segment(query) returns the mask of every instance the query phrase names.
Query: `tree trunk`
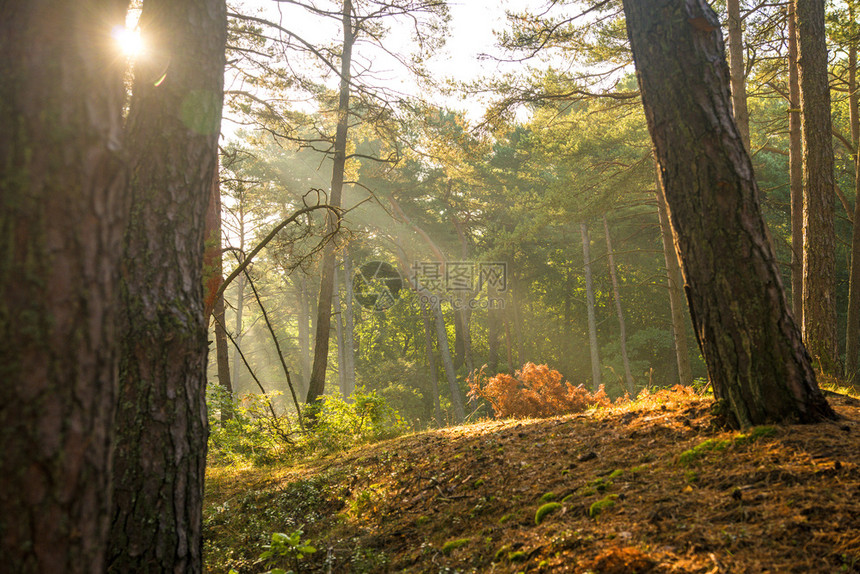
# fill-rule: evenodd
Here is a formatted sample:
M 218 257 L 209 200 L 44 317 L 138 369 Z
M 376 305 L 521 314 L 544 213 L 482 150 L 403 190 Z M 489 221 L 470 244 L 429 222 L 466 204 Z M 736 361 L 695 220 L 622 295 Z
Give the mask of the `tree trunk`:
M 0 553 L 3 571 L 24 574 L 39 572 L 103 573 L 109 511 L 111 428 L 115 407 L 118 346 L 115 324 L 122 237 L 127 208 L 125 157 L 121 157 L 124 62 L 106 42 L 105 31 L 124 24 L 127 3 L 90 0 L 76 3 L 38 0 L 4 4 L 0 18 L 0 254 L 0 417 Z
M 225 320 L 225 308 L 223 294 L 219 292 L 223 278 L 221 234 L 221 212 L 220 189 L 217 162 L 205 220 L 204 285 L 204 314 L 208 321 L 209 314 L 214 314 L 216 320 L 214 326 L 218 382 L 224 389 L 229 399 L 228 403 L 222 404 L 220 416 L 223 423 L 232 417 L 232 400 L 233 394 L 230 376 L 229 357 L 226 334 L 224 330 Z
M 611 240 L 610 232 L 606 216 L 604 215 L 603 219 L 607 248 L 609 268 L 612 283 L 616 309 L 619 322 L 619 340 L 625 375 L 625 382 L 626 388 L 631 397 L 634 396 L 635 390 L 633 378 L 630 370 L 630 366 L 627 351 L 626 330 L 626 326 L 621 303 L 616 270 Z
M 454 315 L 454 330 L 455 334 L 454 347 L 454 357 L 453 362 L 455 370 L 457 370 L 465 364 L 465 341 L 462 309 L 457 309 L 455 308 L 453 313 Z
M 245 274 L 241 273 L 236 279 L 237 298 L 236 303 L 235 329 L 233 359 L 232 358 L 234 387 L 236 391 L 240 391 L 241 380 L 241 376 L 243 364 L 241 360 L 240 352 L 243 336 L 243 314 L 245 305 L 244 300 L 246 281 Z M 237 256 L 237 265 L 241 265 L 244 261 L 245 235 L 244 208 L 242 204 L 239 205 L 239 250 Z
M 750 150 L 750 141 L 749 118 L 745 81 L 744 47 L 743 42 L 742 19 L 741 21 L 739 0 L 726 0 L 727 8 L 729 53 L 731 84 L 732 107 L 736 124 L 747 152 Z
M 814 363 L 825 373 L 839 374 L 836 313 L 834 200 L 835 191 L 831 117 L 824 10 L 824 0 L 794 0 L 797 30 L 803 150 L 804 211 L 803 218 L 803 339 Z
M 520 292 L 522 287 L 519 282 L 512 278 L 512 287 L 509 291 L 511 295 L 511 312 L 510 317 L 513 323 L 513 353 L 511 353 L 512 344 L 509 340 L 509 355 L 513 355 L 515 363 L 510 363 L 509 366 L 512 372 L 522 365 L 530 355 L 530 348 L 525 347 L 525 341 L 523 333 L 523 320 L 521 307 L 522 301 Z
M 438 376 L 435 356 L 433 350 L 433 329 L 426 302 L 422 299 L 420 303 L 421 306 L 425 337 L 425 348 L 428 368 L 431 379 L 431 389 L 435 419 L 438 427 L 444 426 L 444 424 L 441 413 L 438 380 Z
M 683 289 L 684 284 L 674 240 L 665 197 L 661 183 L 658 176 L 656 183 L 656 194 L 662 242 L 667 274 L 667 283 L 672 321 L 672 328 L 675 347 L 679 381 L 681 385 L 691 386 L 693 382 L 692 372 L 690 364 L 687 340 L 686 321 L 684 311 L 685 305 Z
M 225 307 L 223 293 L 216 298 L 213 313 L 216 320 L 214 328 L 215 333 L 217 370 L 219 383 L 224 389 L 230 400 L 230 404 L 222 405 L 221 418 L 222 423 L 232 418 L 234 394 L 230 373 L 229 355 L 226 332 L 224 328 L 225 320 Z
M 116 422 L 117 438 L 114 465 L 114 495 L 108 559 L 109 570 L 116 573 L 153 572 L 202 572 L 202 499 L 208 434 L 205 398 L 205 371 L 208 347 L 202 287 L 205 216 L 217 159 L 225 60 L 226 8 L 223 0 L 188 1 L 145 0 L 139 22 L 143 33 L 159 37 L 160 50 L 136 62 L 134 94 L 127 124 L 132 174 L 132 217 L 126 238 L 123 285 L 124 309 L 119 401 Z
M 310 320 L 310 306 L 308 298 L 307 277 L 303 274 L 293 276 L 293 283 L 297 305 L 297 323 L 299 358 L 299 363 L 301 376 L 297 378 L 297 391 L 301 396 L 305 396 L 307 390 L 306 383 L 309 376 L 311 363 L 310 358 L 310 332 L 309 328 Z
M 488 357 L 487 361 L 489 372 L 494 375 L 498 372 L 499 352 L 499 343 L 501 316 L 503 310 L 494 308 L 492 302 L 499 298 L 496 288 L 492 286 L 488 288 L 488 299 L 490 302 L 487 312 Z
M 465 413 L 463 399 L 457 382 L 456 375 L 450 351 L 448 337 L 440 302 L 437 300 L 433 306 L 433 310 L 435 317 L 436 334 L 439 352 L 445 371 L 447 380 L 448 380 L 455 420 L 456 424 L 462 424 L 465 419 Z
M 801 118 L 796 25 L 793 1 L 788 4 L 788 34 L 789 38 L 788 51 L 789 86 L 789 160 L 791 211 L 791 260 L 792 309 L 797 325 L 803 325 L 803 183 Z
M 306 403 L 311 404 L 317 401 L 324 393 L 328 358 L 332 302 L 336 256 L 334 241 L 332 237 L 339 225 L 338 220 L 339 215 L 327 212 L 327 230 L 330 235 L 328 243 L 325 248 L 321 265 L 322 271 L 317 313 L 314 359 L 309 382 Z M 355 38 L 352 23 L 352 0 L 344 0 L 342 12 L 343 40 L 341 63 L 341 76 L 339 94 L 338 117 L 334 147 L 334 155 L 329 205 L 340 209 L 343 189 L 349 119 L 350 77 L 352 48 Z
M 344 363 L 345 365 L 344 340 L 344 330 L 342 305 L 340 295 L 340 285 L 338 269 L 335 267 L 333 296 L 332 303 L 335 316 L 335 330 L 337 343 L 338 361 L 338 384 L 340 392 L 343 397 L 347 397 Z
M 593 388 L 596 392 L 601 383 L 601 371 L 598 346 L 595 312 L 595 299 L 592 280 L 590 253 L 590 242 L 587 225 L 581 222 L 580 229 L 582 238 L 586 289 L 587 309 L 588 325 Z
M 785 298 L 778 266 L 766 235 L 752 165 L 732 117 L 728 73 L 718 18 L 704 0 L 624 0 L 623 4 L 648 126 L 658 159 L 660 179 L 664 189 L 684 273 L 693 323 L 717 399 L 727 407 L 727 413 L 739 427 L 782 421 L 809 422 L 836 417 L 818 388 L 814 371 Z
M 846 337 L 846 376 L 852 381 L 856 379 L 860 349 L 860 114 L 860 96 L 857 83 L 857 51 L 860 40 L 853 1 L 849 6 L 849 18 L 852 28 L 851 43 L 849 47 L 848 80 L 849 102 L 849 119 L 855 154 L 855 200 L 852 239 L 849 296 Z
M 343 257 L 344 265 L 345 282 L 344 329 L 344 362 L 343 369 L 345 373 L 345 397 L 349 397 L 353 394 L 355 387 L 355 366 L 354 313 L 354 296 L 352 279 L 353 275 L 351 260 L 348 253 L 345 252 Z

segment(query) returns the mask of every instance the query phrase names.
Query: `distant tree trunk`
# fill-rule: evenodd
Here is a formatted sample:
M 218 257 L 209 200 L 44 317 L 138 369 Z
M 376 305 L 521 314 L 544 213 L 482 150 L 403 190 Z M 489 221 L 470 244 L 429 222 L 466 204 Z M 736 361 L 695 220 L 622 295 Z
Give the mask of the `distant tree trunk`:
M 297 304 L 297 322 L 299 357 L 299 363 L 301 376 L 297 378 L 297 391 L 301 396 L 305 396 L 307 390 L 306 383 L 309 376 L 311 363 L 310 358 L 311 349 L 310 332 L 309 326 L 311 313 L 308 298 L 307 277 L 302 273 L 293 276 L 292 280 Z
M 726 0 L 727 8 L 729 55 L 731 79 L 732 108 L 737 126 L 746 150 L 750 151 L 750 140 L 749 117 L 746 92 L 743 35 L 739 0 Z
M 508 370 L 511 374 L 515 371 L 516 367 L 513 356 L 512 346 L 512 339 L 510 326 L 510 322 L 507 316 L 504 318 L 505 340 L 506 344 L 507 358 Z
M 142 32 L 159 37 L 160 49 L 150 58 L 142 58 L 136 63 L 134 93 L 127 123 L 132 175 L 132 220 L 126 235 L 123 287 L 125 311 L 120 369 L 120 393 L 116 423 L 113 512 L 108 559 L 111 573 L 168 572 L 202 572 L 202 500 L 208 430 L 205 399 L 205 371 L 208 347 L 202 285 L 205 215 L 215 172 L 222 103 L 226 32 L 226 6 L 224 0 L 144 0 L 140 21 Z
M 455 370 L 457 370 L 465 364 L 465 343 L 464 328 L 462 310 L 454 309 L 454 330 L 455 334 L 454 347 L 454 357 L 453 362 Z
M 817 387 L 814 371 L 788 307 L 782 287 L 780 273 L 765 230 L 752 165 L 732 118 L 728 75 L 718 18 L 704 0 L 624 0 L 623 4 L 648 126 L 652 137 L 683 268 L 693 322 L 717 400 L 722 400 L 735 423 L 741 427 L 778 421 L 812 422 L 836 416 Z
M 474 369 L 474 364 L 472 355 L 471 326 L 471 311 L 468 307 L 468 301 L 464 301 L 463 308 L 454 310 L 455 324 L 455 340 L 456 358 L 454 363 L 455 369 L 465 365 L 467 372 L 471 373 Z
M 345 397 L 349 397 L 353 394 L 355 387 L 355 344 L 354 335 L 355 331 L 354 326 L 354 296 L 352 279 L 353 275 L 351 260 L 348 253 L 345 252 L 343 257 L 344 265 L 345 282 L 344 329 L 344 363 L 343 367 L 345 374 Z
M 681 385 L 691 386 L 693 382 L 692 371 L 690 364 L 687 340 L 686 321 L 684 310 L 686 306 L 683 289 L 684 283 L 675 245 L 665 197 L 659 177 L 656 182 L 656 191 L 658 211 L 664 256 L 667 274 L 667 283 L 672 321 L 672 328 L 675 347 L 679 381 Z
M 349 119 L 349 108 L 352 48 L 355 38 L 352 23 L 352 0 L 344 0 L 342 12 L 343 39 L 341 61 L 341 76 L 339 92 L 338 119 L 335 136 L 331 188 L 331 192 L 328 204 L 340 209 L 343 189 Z M 333 236 L 325 247 L 321 265 L 321 279 L 317 313 L 314 359 L 309 382 L 306 402 L 310 404 L 315 403 L 324 393 L 329 347 L 332 302 L 336 253 Z M 327 232 L 333 235 L 338 226 L 338 215 L 328 211 L 327 216 Z
M 221 233 L 221 212 L 220 189 L 217 166 L 217 162 L 205 221 L 204 284 L 204 314 L 208 321 L 209 316 L 214 314 L 215 320 L 214 326 L 218 382 L 224 389 L 231 402 L 221 405 L 222 409 L 220 414 L 222 423 L 232 418 L 232 402 L 233 392 L 230 376 L 228 342 L 224 328 L 225 322 L 225 308 L 223 296 L 219 289 L 223 280 Z
M 510 317 L 513 323 L 513 333 L 515 346 L 514 351 L 514 359 L 515 363 L 511 363 L 510 367 L 512 371 L 518 366 L 522 365 L 526 361 L 526 357 L 530 356 L 530 349 L 526 347 L 523 332 L 523 320 L 521 308 L 522 301 L 521 284 L 512 276 L 509 290 L 511 297 L 511 312 Z
M 433 311 L 435 318 L 436 333 L 439 351 L 449 385 L 454 412 L 455 422 L 461 425 L 465 419 L 465 413 L 462 395 L 457 382 L 456 375 L 450 351 L 446 328 L 440 302 L 437 300 L 433 306 Z
M 225 330 L 223 326 L 225 323 L 225 307 L 223 293 L 216 298 L 213 312 L 215 319 L 215 324 L 214 328 L 215 334 L 217 371 L 219 383 L 224 389 L 232 401 L 234 396 L 230 373 L 228 342 Z M 224 422 L 232 418 L 232 403 L 221 410 L 221 421 Z
M 849 47 L 848 80 L 849 102 L 849 119 L 855 154 L 855 201 L 852 240 L 849 296 L 846 337 L 846 375 L 851 381 L 856 379 L 860 349 L 860 114 L 860 94 L 858 94 L 857 69 L 857 52 L 860 41 L 856 19 L 855 5 L 852 1 L 849 5 L 849 19 L 852 28 L 851 43 Z
M 825 30 L 824 0 L 794 0 L 797 29 L 801 110 L 801 127 L 803 142 L 804 217 L 803 222 L 803 340 L 814 362 L 825 373 L 838 374 L 839 362 L 836 313 L 834 200 L 835 191 L 830 98 Z
M 612 283 L 616 309 L 619 322 L 619 341 L 625 375 L 625 383 L 628 393 L 634 397 L 635 390 L 633 378 L 631 373 L 627 350 L 626 330 L 626 326 L 621 303 L 617 275 L 612 246 L 610 232 L 606 216 L 604 214 L 603 221 L 607 246 L 608 260 L 611 279 Z
M 343 317 L 343 307 L 340 295 L 340 283 L 338 269 L 335 267 L 333 298 L 333 308 L 335 316 L 335 328 L 337 344 L 338 360 L 338 375 L 339 389 L 341 394 L 344 398 L 348 396 L 345 366 L 344 324 Z
M 246 281 L 244 272 L 236 278 L 236 288 L 237 292 L 236 301 L 234 340 L 235 347 L 233 353 L 232 366 L 233 364 L 233 373 L 234 389 L 238 392 L 241 383 L 242 363 L 240 354 L 240 350 L 244 334 L 243 329 L 243 315 L 245 303 L 244 301 Z M 239 205 L 239 250 L 237 253 L 237 265 L 241 265 L 244 261 L 245 239 L 245 227 L 243 206 Z
M 580 227 L 583 247 L 584 267 L 586 288 L 587 310 L 589 338 L 593 388 L 596 392 L 601 383 L 601 371 L 597 335 L 595 312 L 595 299 L 593 287 L 591 268 L 590 249 L 590 242 L 587 225 L 581 222 Z
M 103 572 L 109 511 L 111 428 L 115 408 L 118 333 L 115 327 L 122 237 L 127 213 L 125 160 L 122 156 L 123 61 L 107 43 L 106 31 L 125 22 L 127 2 L 88 0 L 80 2 L 37 1 L 4 3 L 0 11 L 0 280 L 0 440 L 0 571 L 21 574 L 43 572 L 99 574 Z
M 796 27 L 796 21 L 793 1 L 788 4 L 788 33 L 789 39 L 788 50 L 789 90 L 789 157 L 791 216 L 791 262 L 792 308 L 797 325 L 803 325 L 803 170 L 800 98 L 800 91 L 798 73 L 798 57 Z
M 441 413 L 437 369 L 435 355 L 433 351 L 433 330 L 429 313 L 426 302 L 422 299 L 421 301 L 422 317 L 424 327 L 425 339 L 425 348 L 428 368 L 430 376 L 432 397 L 435 419 L 438 427 L 444 426 L 444 422 Z
M 490 302 L 487 312 L 487 322 L 488 354 L 487 363 L 490 374 L 495 374 L 498 372 L 499 350 L 499 335 L 502 309 L 493 308 L 492 301 L 498 299 L 497 290 L 493 287 L 488 287 L 488 299 Z

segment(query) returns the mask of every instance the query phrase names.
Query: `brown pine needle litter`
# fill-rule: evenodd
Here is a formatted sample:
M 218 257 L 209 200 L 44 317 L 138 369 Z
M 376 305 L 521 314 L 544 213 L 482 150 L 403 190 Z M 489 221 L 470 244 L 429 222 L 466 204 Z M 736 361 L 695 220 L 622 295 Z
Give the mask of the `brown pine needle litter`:
M 622 405 L 571 415 L 539 419 L 495 420 L 414 434 L 286 468 L 209 468 L 205 510 L 206 572 L 226 574 L 231 567 L 242 574 L 267 571 L 256 559 L 273 532 L 291 532 L 302 527 L 305 539 L 319 550 L 300 562 L 300 572 L 494 572 L 667 573 L 812 573 L 860 572 L 860 400 L 831 394 L 828 398 L 843 420 L 813 425 L 758 427 L 741 432 L 719 429 L 709 411 L 713 401 L 681 388 Z M 550 502 L 561 504 L 535 521 L 537 509 Z

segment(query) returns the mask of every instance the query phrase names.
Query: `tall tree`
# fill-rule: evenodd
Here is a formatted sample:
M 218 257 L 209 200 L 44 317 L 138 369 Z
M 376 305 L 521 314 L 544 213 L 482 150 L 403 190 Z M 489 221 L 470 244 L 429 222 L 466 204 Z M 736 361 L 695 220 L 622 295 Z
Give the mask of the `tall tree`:
M 828 62 L 825 31 L 825 0 L 794 0 L 798 48 L 802 138 L 803 142 L 803 318 L 802 325 L 804 342 L 814 362 L 823 372 L 835 374 L 840 370 L 837 340 L 835 263 L 835 246 L 836 240 L 834 222 L 835 189 L 830 96 L 828 76 Z
M 116 396 L 117 334 L 115 323 L 119 262 L 126 208 L 125 195 L 126 174 L 122 146 L 123 76 L 126 64 L 110 37 L 111 28 L 124 26 L 127 1 L 87 0 L 76 3 L 38 0 L 0 3 L 0 227 L 0 329 L 4 342 L 0 349 L 0 431 L 4 450 L 0 459 L 0 552 L 3 570 L 23 574 L 35 572 L 103 573 L 109 510 L 111 427 Z
M 803 324 L 803 168 L 803 148 L 801 130 L 800 89 L 798 73 L 798 57 L 796 23 L 794 3 L 790 2 L 787 8 L 788 45 L 789 95 L 789 155 L 791 218 L 791 263 L 792 308 L 797 324 Z
M 799 330 L 788 309 L 777 264 L 765 231 L 751 161 L 733 120 L 729 90 L 729 76 L 718 18 L 705 0 L 624 0 L 623 4 L 648 126 L 652 137 L 682 265 L 693 322 L 716 398 L 722 401 L 730 418 L 740 427 L 776 421 L 812 422 L 836 416 L 818 389 L 811 361 L 802 343 Z
M 123 289 L 124 311 L 116 451 L 114 463 L 114 499 L 109 551 L 109 567 L 111 572 L 201 572 L 202 497 L 207 435 L 205 397 L 207 346 L 202 284 L 205 215 L 215 172 L 221 113 L 226 32 L 226 8 L 224 0 L 145 0 L 140 17 L 141 32 L 150 45 L 150 57 L 136 62 L 133 96 L 127 126 L 131 166 L 131 220 L 125 239 Z
M 740 0 L 726 0 L 727 9 L 729 54 L 731 85 L 732 107 L 736 123 L 746 150 L 750 151 L 750 139 L 749 116 L 747 101 L 742 20 L 740 10 Z
M 683 385 L 692 385 L 693 379 L 689 356 L 686 331 L 686 324 L 684 310 L 683 279 L 675 245 L 664 192 L 661 183 L 658 178 L 656 188 L 659 224 L 661 231 L 661 238 L 667 274 L 667 283 L 672 321 L 672 328 L 678 374 L 678 381 Z
M 857 54 L 860 43 L 860 26 L 857 22 L 856 1 L 851 1 L 848 6 L 850 32 L 847 83 L 849 94 L 849 120 L 854 152 L 855 205 L 854 209 L 850 271 L 849 297 L 846 336 L 846 376 L 852 379 L 856 378 L 860 356 L 860 200 L 860 149 L 860 96 L 857 78 L 858 69 Z
M 340 77 L 336 132 L 333 150 L 334 154 L 330 192 L 327 203 L 336 209 L 341 207 L 347 149 L 347 142 L 349 123 L 349 106 L 351 83 L 351 70 L 352 52 L 356 32 L 353 22 L 353 10 L 351 0 L 344 0 L 342 10 L 342 35 Z M 314 355 L 306 400 L 310 404 L 316 402 L 324 392 L 327 368 L 336 257 L 335 243 L 331 240 L 326 246 L 321 265 L 322 274 L 318 301 Z M 327 231 L 332 236 L 339 226 L 338 214 L 331 212 L 327 212 Z
M 632 397 L 635 391 L 633 378 L 631 372 L 627 349 L 626 323 L 624 317 L 620 296 L 618 281 L 610 232 L 607 218 L 604 214 L 603 220 L 604 230 L 606 240 L 608 261 L 613 290 L 613 297 L 615 301 L 616 311 L 619 323 L 619 340 L 625 377 L 624 382 L 628 392 Z
M 218 381 L 230 401 L 222 405 L 221 421 L 228 420 L 232 415 L 232 403 L 233 391 L 230 374 L 229 355 L 225 325 L 225 307 L 223 293 L 220 289 L 223 279 L 221 231 L 221 191 L 216 167 L 216 173 L 214 177 L 206 215 L 204 266 L 204 315 L 208 317 L 212 315 L 214 319 L 214 327 Z
M 590 241 L 587 224 L 582 222 L 580 226 L 582 242 L 586 296 L 589 341 L 592 375 L 592 381 L 595 392 L 601 383 L 601 369 L 600 365 L 596 323 L 595 312 L 595 300 L 592 276 L 590 252 Z

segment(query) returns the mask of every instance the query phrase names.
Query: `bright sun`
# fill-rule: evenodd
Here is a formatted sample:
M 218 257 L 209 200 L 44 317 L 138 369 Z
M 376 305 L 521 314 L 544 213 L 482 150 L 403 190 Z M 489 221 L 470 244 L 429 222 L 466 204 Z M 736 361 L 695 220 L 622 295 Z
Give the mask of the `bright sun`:
M 139 28 L 132 29 L 118 26 L 113 30 L 113 37 L 121 51 L 128 57 L 136 57 L 143 49 L 143 42 L 141 37 Z

